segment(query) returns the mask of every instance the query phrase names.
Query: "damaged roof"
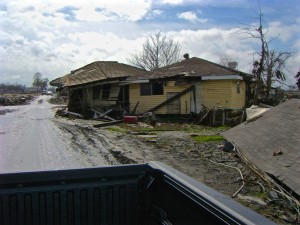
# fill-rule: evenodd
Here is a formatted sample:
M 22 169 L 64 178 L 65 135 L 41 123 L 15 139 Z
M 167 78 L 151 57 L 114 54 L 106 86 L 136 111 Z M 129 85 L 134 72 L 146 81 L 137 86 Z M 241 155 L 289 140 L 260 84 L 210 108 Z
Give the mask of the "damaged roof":
M 185 77 L 191 77 L 214 76 L 234 75 L 241 76 L 246 79 L 251 79 L 252 75 L 233 69 L 199 58 L 194 57 L 189 59 L 185 59 L 177 63 L 157 69 L 143 75 L 144 76 L 139 76 L 131 77 L 127 79 L 128 81 L 133 80 L 159 79 L 178 76 Z
M 60 77 L 55 79 L 51 81 L 50 80 L 50 85 L 53 86 L 58 86 L 59 87 L 64 85 L 66 81 L 65 80 L 66 77 Z
M 275 177 L 282 182 L 300 197 L 300 99 L 290 99 L 264 113 L 254 121 L 241 124 L 223 133 L 223 135 L 228 141 L 232 141 L 239 150 L 255 165 L 269 174 Z
M 103 80 L 118 78 L 123 78 L 140 75 L 144 75 L 147 71 L 131 66 L 121 63 L 116 62 L 118 61 L 96 61 L 73 71 L 62 78 L 65 82 L 65 86 L 73 86 L 80 85 Z

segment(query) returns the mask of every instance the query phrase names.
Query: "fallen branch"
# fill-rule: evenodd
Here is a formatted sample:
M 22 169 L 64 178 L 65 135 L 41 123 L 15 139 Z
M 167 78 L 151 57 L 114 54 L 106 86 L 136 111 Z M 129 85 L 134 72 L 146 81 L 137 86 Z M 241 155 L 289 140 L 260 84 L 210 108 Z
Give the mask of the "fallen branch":
M 245 184 L 243 175 L 240 169 L 236 167 L 221 163 L 216 162 L 212 160 L 210 160 L 211 162 L 215 164 L 220 165 L 234 169 L 238 170 L 240 174 L 242 181 L 242 185 L 232 196 L 232 198 L 236 197 L 236 196 L 243 188 Z
M 273 189 L 276 193 L 280 194 L 286 198 L 289 202 L 291 206 L 296 212 L 298 215 L 299 217 L 300 215 L 300 202 L 294 197 L 286 190 L 281 186 L 273 179 L 269 176 L 263 171 L 262 171 L 253 164 L 245 157 L 242 155 L 232 142 L 231 143 L 234 147 L 235 152 L 236 152 L 239 157 L 245 164 L 249 166 L 249 168 L 265 181 L 268 185 L 272 185 L 271 184 L 277 188 L 278 189 L 277 191 L 274 187 Z
M 97 128 L 106 127 L 107 126 L 119 124 L 123 122 L 123 120 L 117 120 L 109 122 L 108 122 L 94 125 L 93 127 Z
M 76 116 L 80 118 L 84 118 L 84 116 L 80 114 L 69 111 L 67 111 L 67 114 Z

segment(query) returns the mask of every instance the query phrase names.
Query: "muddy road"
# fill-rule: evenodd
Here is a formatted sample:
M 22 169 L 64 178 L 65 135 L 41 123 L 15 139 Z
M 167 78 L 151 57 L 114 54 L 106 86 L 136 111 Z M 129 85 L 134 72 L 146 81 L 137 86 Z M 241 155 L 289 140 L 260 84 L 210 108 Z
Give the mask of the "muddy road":
M 51 105 L 47 102 L 50 96 L 40 96 L 29 105 L 17 106 L 8 106 L 0 107 L 1 114 L 0 117 L 0 173 L 27 171 L 50 170 L 87 167 L 105 165 L 115 163 L 105 152 L 93 160 L 92 152 L 87 153 L 88 144 L 94 145 L 92 140 L 89 144 L 89 138 L 85 138 L 84 144 L 75 140 L 80 139 L 83 134 L 68 132 L 68 123 L 58 126 L 54 118 L 55 106 Z
M 274 187 L 263 180 L 255 173 L 233 152 L 222 151 L 222 142 L 197 142 L 192 138 L 200 135 L 219 135 L 222 130 L 186 124 L 179 125 L 174 124 L 162 126 L 164 130 L 157 128 L 147 128 L 146 124 L 136 125 L 131 126 L 126 124 L 98 129 L 92 126 L 100 121 L 74 119 L 73 120 L 54 116 L 59 106 L 48 104 L 49 96 L 40 96 L 29 105 L 15 106 L 0 106 L 0 173 L 65 169 L 91 167 L 109 165 L 139 163 L 146 163 L 150 161 L 160 161 L 176 169 L 229 196 L 234 196 L 236 193 L 235 199 L 265 216 L 281 224 L 300 224 L 299 215 L 292 206 L 283 201 L 270 201 L 268 194 Z M 244 180 L 245 185 L 241 190 L 240 188 Z M 242 178 L 239 172 L 243 174 Z

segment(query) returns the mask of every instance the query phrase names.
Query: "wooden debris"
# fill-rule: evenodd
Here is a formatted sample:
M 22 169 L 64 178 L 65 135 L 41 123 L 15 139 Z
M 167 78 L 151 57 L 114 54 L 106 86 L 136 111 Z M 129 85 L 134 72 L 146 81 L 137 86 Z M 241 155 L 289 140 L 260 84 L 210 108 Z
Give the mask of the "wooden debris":
M 98 119 L 106 119 L 112 121 L 117 121 L 113 118 L 106 115 L 112 111 L 114 110 L 112 109 L 110 109 L 103 113 L 100 112 L 94 109 L 89 109 L 93 112 L 96 113 Z
M 119 124 L 123 122 L 123 120 L 114 120 L 116 121 L 112 121 L 98 124 L 94 125 L 93 127 L 97 128 L 106 127 L 107 126 Z
M 136 112 L 136 110 L 139 104 L 139 101 L 138 101 L 135 106 L 131 114 L 132 115 L 134 115 Z
M 283 153 L 281 149 L 278 150 L 274 152 L 273 151 L 273 156 L 283 155 Z
M 154 107 L 150 109 L 143 113 L 152 112 L 154 112 L 161 108 L 162 107 L 170 103 L 179 98 L 185 94 L 189 93 L 190 92 L 195 89 L 194 85 L 193 85 L 188 88 L 168 99 Z
M 80 118 L 84 118 L 84 116 L 78 113 L 73 112 L 69 111 L 66 111 L 67 115 L 71 116 L 69 115 L 74 116 Z

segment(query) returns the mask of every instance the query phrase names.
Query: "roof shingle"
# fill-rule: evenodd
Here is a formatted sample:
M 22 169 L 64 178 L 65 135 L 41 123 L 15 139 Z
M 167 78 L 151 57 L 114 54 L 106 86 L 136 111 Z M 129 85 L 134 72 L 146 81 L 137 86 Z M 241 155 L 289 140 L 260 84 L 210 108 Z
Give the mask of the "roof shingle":
M 202 59 L 200 58 L 195 57 L 183 60 L 177 63 L 167 66 L 151 71 L 143 76 L 137 76 L 128 78 L 127 80 L 132 80 L 155 79 L 159 79 L 167 77 L 181 76 L 188 77 L 214 76 L 234 75 L 238 75 L 249 78 L 253 76 L 252 75 L 236 70 Z
M 117 78 L 127 77 L 131 76 L 144 75 L 147 71 L 131 66 L 113 61 L 97 61 L 80 68 L 73 71 L 65 76 L 66 86 L 72 86 L 84 84 L 103 80 Z
M 266 112 L 258 119 L 252 122 L 241 124 L 223 133 L 223 135 L 228 141 L 232 141 L 241 152 L 253 163 L 260 168 L 276 177 L 300 196 L 300 113 L 300 99 L 291 99 L 273 108 Z M 281 155 L 274 156 L 273 153 L 280 149 L 283 154 Z

